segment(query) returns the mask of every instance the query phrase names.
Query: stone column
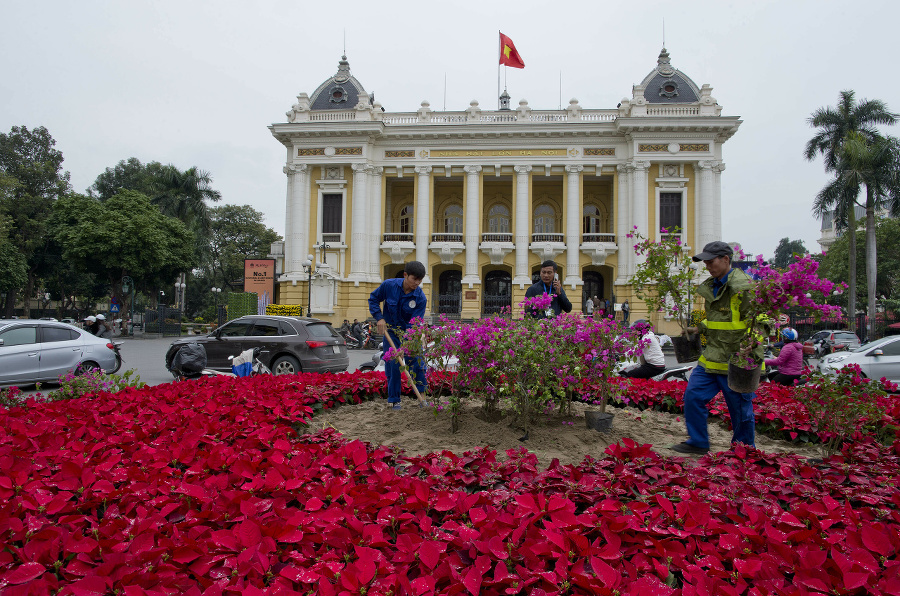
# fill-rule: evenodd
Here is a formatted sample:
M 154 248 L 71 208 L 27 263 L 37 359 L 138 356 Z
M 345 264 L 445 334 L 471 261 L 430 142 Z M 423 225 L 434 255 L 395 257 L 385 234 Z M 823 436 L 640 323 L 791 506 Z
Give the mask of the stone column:
M 700 187 L 698 195 L 700 204 L 696 208 L 699 215 L 697 251 L 701 251 L 706 244 L 719 238 L 714 237 L 715 231 L 713 171 L 714 161 L 701 161 L 695 167 L 695 172 L 698 172 Z
M 385 203 L 384 226 L 384 232 L 389 233 L 393 232 L 392 227 L 392 216 L 393 212 L 392 199 L 392 185 L 388 184 L 385 189 Z
M 650 237 L 649 229 L 648 206 L 648 172 L 650 165 L 649 161 L 635 160 L 632 178 L 631 195 L 633 226 L 637 226 L 637 232 L 646 237 Z M 635 254 L 629 265 L 629 275 L 633 274 L 637 265 L 645 261 L 645 257 Z
M 285 222 L 285 235 L 284 274 L 288 276 L 291 272 L 293 248 L 290 243 L 294 233 L 293 215 L 292 211 L 293 207 L 292 198 L 293 166 L 285 165 L 283 171 L 287 179 L 286 207 Z
M 617 263 L 617 275 L 616 284 L 627 284 L 629 267 L 633 252 L 632 247 L 634 243 L 626 236 L 632 228 L 630 198 L 628 181 L 630 167 L 628 163 L 617 164 L 617 180 L 618 184 L 617 205 L 615 211 L 616 219 Z
M 515 274 L 513 284 L 525 284 L 526 287 L 531 285 L 531 278 L 528 268 L 528 252 L 530 223 L 529 212 L 529 183 L 532 166 L 528 165 L 515 166 L 516 178 L 516 191 L 514 211 L 515 215 L 514 223 L 515 229 Z
M 466 178 L 465 233 L 465 273 L 461 283 L 468 284 L 480 284 L 481 280 L 478 267 L 479 225 L 481 217 L 480 174 L 483 166 L 475 165 L 464 166 Z
M 580 239 L 582 207 L 580 187 L 581 173 L 583 169 L 583 165 L 569 165 L 565 167 L 567 174 L 566 221 L 566 274 L 564 282 L 573 288 L 582 282 L 579 269 Z
M 384 219 L 382 212 L 382 199 L 383 167 L 373 167 L 370 179 L 372 183 L 369 204 L 369 245 L 368 252 L 369 270 L 369 281 L 376 283 L 381 281 L 380 253 L 381 233 L 382 223 Z
M 285 171 L 288 177 L 288 188 L 290 194 L 287 209 L 287 217 L 290 224 L 290 231 L 286 230 L 286 237 L 285 273 L 292 277 L 303 277 L 303 263 L 306 259 L 309 243 L 308 235 L 310 228 L 309 175 L 309 166 L 305 164 L 292 165 L 285 166 Z
M 351 225 L 352 232 L 350 250 L 350 273 L 348 280 L 356 282 L 361 282 L 366 280 L 368 272 L 367 256 L 369 231 L 367 214 L 368 200 L 367 194 L 368 188 L 368 177 L 367 172 L 372 168 L 368 164 L 362 163 L 352 164 L 353 176 L 353 187 Z
M 430 175 L 432 170 L 432 166 L 417 166 L 415 170 L 418 176 L 417 181 L 417 194 L 415 210 L 415 227 L 416 259 L 426 267 L 426 276 L 422 283 L 430 283 L 428 261 L 428 249 L 430 230 L 429 220 L 430 210 L 430 190 L 431 186 Z
M 716 240 L 725 240 L 722 236 L 722 229 L 721 216 L 722 212 L 721 197 L 721 174 L 725 167 L 724 163 L 720 162 L 713 168 L 714 176 L 714 192 L 713 215 L 713 225 L 712 234 Z

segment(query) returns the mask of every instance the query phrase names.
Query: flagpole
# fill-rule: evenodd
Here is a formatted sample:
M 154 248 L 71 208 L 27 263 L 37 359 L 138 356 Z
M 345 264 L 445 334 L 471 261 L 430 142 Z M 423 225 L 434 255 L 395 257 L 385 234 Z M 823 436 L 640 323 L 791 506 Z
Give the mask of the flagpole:
M 502 48 L 500 42 L 500 37 L 501 33 L 498 29 L 498 75 L 497 98 L 497 109 L 499 110 L 501 106 L 500 105 L 500 59 L 502 56 Z

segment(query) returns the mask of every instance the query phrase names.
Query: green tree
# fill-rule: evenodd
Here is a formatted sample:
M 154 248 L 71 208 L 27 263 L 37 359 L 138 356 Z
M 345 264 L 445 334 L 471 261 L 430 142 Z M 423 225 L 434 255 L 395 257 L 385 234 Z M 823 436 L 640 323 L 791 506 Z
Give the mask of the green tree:
M 215 202 L 221 200 L 221 194 L 212 188 L 212 179 L 209 173 L 194 167 L 182 171 L 172 165 L 162 167 L 156 182 L 156 193 L 153 197 L 153 202 L 158 205 L 164 214 L 178 219 L 188 225 L 196 228 L 205 233 L 209 230 L 210 222 L 207 201 Z
M 809 252 L 805 247 L 802 240 L 793 240 L 785 237 L 780 240 L 778 245 L 775 250 L 772 262 L 773 266 L 779 269 L 785 269 L 793 260 L 793 254 L 805 255 Z
M 21 290 L 25 299 L 33 294 L 41 254 L 47 241 L 47 223 L 55 200 L 69 189 L 69 172 L 62 172 L 63 154 L 54 147 L 55 141 L 45 127 L 38 127 L 29 131 L 26 126 L 18 127 L 14 126 L 9 134 L 0 134 L 0 174 L 5 175 L 4 191 L 0 196 L 0 216 L 7 216 L 12 222 L 8 239 L 26 261 L 27 267 L 25 283 L 16 288 L 8 288 L 6 294 L 6 316 L 12 316 L 17 291 Z M 30 314 L 30 302 L 25 300 L 25 316 Z
M 878 100 L 863 100 L 857 104 L 854 91 L 845 90 L 840 93 L 837 107 L 817 108 L 808 120 L 809 125 L 818 130 L 806 145 L 804 153 L 806 159 L 812 161 L 819 153 L 823 156 L 826 172 L 835 172 L 837 181 L 842 160 L 843 147 L 851 132 L 857 132 L 872 142 L 879 136 L 876 125 L 896 124 L 896 116 L 889 112 L 885 104 Z M 813 205 L 813 213 L 822 218 L 833 210 L 836 230 L 848 229 L 850 234 L 849 267 L 850 273 L 849 290 L 851 329 L 855 329 L 856 295 L 856 248 L 854 243 L 856 236 L 855 206 L 858 192 L 854 194 L 849 186 L 841 185 L 834 187 L 833 183 L 818 194 Z
M 211 221 L 209 273 L 226 287 L 233 288 L 235 280 L 243 280 L 244 259 L 265 258 L 270 252 L 272 243 L 282 239 L 280 235 L 263 224 L 263 213 L 247 205 L 225 205 L 210 209 Z
M 62 247 L 63 258 L 108 283 L 114 298 L 122 299 L 121 279 L 125 275 L 129 275 L 147 289 L 170 285 L 179 272 L 191 269 L 195 264 L 191 243 L 191 233 L 182 222 L 162 214 L 145 195 L 125 189 L 104 202 L 84 195 L 72 194 L 59 200 L 55 206 L 52 224 L 56 239 Z
M 877 244 L 880 248 L 880 257 L 877 262 L 875 292 L 878 297 L 884 296 L 887 300 L 900 299 L 900 218 L 876 217 L 875 232 Z M 836 282 L 845 282 L 849 279 L 848 262 L 849 241 L 848 234 L 844 234 L 835 240 L 821 259 L 821 276 Z M 869 283 L 864 263 L 860 262 L 857 266 L 857 276 L 867 288 Z M 859 296 L 860 303 L 868 309 L 869 303 L 867 295 Z M 863 243 L 866 232 L 860 230 L 857 234 L 857 243 Z M 846 305 L 847 295 L 834 298 Z
M 151 198 L 157 195 L 165 166 L 159 162 L 154 161 L 143 164 L 136 157 L 132 157 L 127 160 L 122 160 L 112 168 L 108 168 L 98 176 L 93 184 L 87 191 L 90 196 L 97 198 L 101 201 L 105 201 L 117 194 L 122 190 L 132 190 L 137 191 Z
M 872 140 L 858 132 L 851 133 L 844 145 L 840 177 L 848 187 L 857 188 L 864 185 L 866 189 L 866 224 L 865 253 L 869 326 L 868 336 L 874 338 L 876 334 L 876 278 L 877 248 L 875 222 L 875 212 L 885 208 L 895 215 L 900 215 L 900 179 L 897 174 L 900 169 L 900 142 L 891 137 Z

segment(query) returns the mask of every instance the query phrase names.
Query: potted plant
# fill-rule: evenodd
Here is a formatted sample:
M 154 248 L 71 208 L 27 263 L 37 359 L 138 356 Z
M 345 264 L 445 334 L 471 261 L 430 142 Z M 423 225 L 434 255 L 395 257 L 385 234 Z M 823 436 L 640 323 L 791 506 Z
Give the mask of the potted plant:
M 636 226 L 626 237 L 636 239 L 634 253 L 645 258 L 639 265 L 630 280 L 636 296 L 646 304 L 649 312 L 661 312 L 667 319 L 674 320 L 682 331 L 681 335 L 672 338 L 677 360 L 681 362 L 692 362 L 698 359 L 702 351 L 699 334 L 686 332 L 691 325 L 691 315 L 694 304 L 698 267 L 687 254 L 688 248 L 682 244 L 679 228 L 660 228 L 660 241 L 652 241 L 639 233 Z
M 824 303 L 826 297 L 830 295 L 836 284 L 817 275 L 818 263 L 808 256 L 798 258 L 784 270 L 779 270 L 765 262 L 760 254 L 755 268 L 751 268 L 749 272 L 755 282 L 751 290 L 749 322 L 738 348 L 731 358 L 729 364 L 728 382 L 731 389 L 740 393 L 750 393 L 758 387 L 762 362 L 758 348 L 769 335 L 774 322 L 782 314 L 786 314 L 789 309 L 801 309 L 819 320 L 824 315 L 839 313 L 841 307 Z

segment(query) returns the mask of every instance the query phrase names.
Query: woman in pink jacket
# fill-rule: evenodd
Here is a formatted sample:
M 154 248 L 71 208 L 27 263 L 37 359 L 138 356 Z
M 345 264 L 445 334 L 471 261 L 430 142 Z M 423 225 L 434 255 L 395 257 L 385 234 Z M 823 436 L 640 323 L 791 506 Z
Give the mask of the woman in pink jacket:
M 784 328 L 781 333 L 784 343 L 780 353 L 776 358 L 765 360 L 765 366 L 778 366 L 778 372 L 772 380 L 777 383 L 787 386 L 793 386 L 798 379 L 802 376 L 803 364 L 803 347 L 798 341 L 798 333 L 793 328 Z

